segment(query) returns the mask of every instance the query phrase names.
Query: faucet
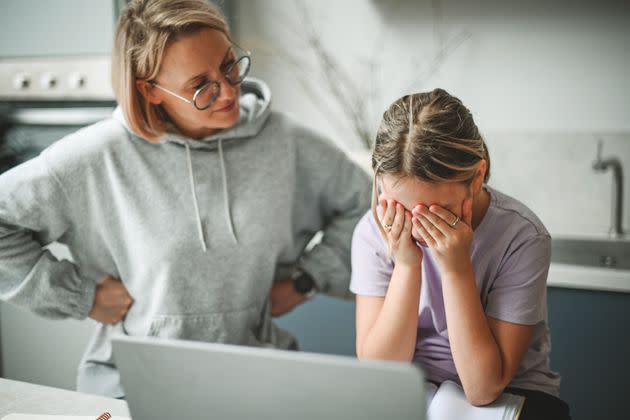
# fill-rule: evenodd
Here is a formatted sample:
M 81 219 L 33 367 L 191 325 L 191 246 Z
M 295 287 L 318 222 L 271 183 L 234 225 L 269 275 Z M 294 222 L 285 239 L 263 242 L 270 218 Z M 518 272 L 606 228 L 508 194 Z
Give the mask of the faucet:
M 614 237 L 621 237 L 624 233 L 622 227 L 623 195 L 623 170 L 622 165 L 619 159 L 615 157 L 609 157 L 602 160 L 601 156 L 603 144 L 600 138 L 597 145 L 597 157 L 592 166 L 593 170 L 597 172 L 604 172 L 611 168 L 613 175 L 614 187 L 612 197 L 612 224 L 610 232 Z

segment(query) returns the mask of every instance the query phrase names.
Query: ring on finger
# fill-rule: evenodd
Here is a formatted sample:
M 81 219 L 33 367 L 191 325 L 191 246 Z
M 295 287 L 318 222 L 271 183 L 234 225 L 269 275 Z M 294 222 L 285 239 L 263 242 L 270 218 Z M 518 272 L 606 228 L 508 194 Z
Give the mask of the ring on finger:
M 453 228 L 459 223 L 461 219 L 460 216 L 457 216 L 455 220 L 451 223 L 448 225 L 452 228 Z

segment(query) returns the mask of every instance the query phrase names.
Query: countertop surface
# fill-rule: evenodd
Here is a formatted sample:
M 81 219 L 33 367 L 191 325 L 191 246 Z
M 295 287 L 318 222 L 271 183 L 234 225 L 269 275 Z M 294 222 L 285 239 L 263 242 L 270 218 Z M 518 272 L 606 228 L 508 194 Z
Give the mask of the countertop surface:
M 551 263 L 547 284 L 548 286 L 555 287 L 573 288 L 603 291 L 609 291 L 630 293 L 630 270 L 623 270 L 606 268 L 588 267 L 567 264 Z
M 130 417 L 128 407 L 125 401 L 60 389 L 0 378 L 0 419 L 9 414 L 16 413 L 59 415 L 88 416 L 96 417 L 108 411 L 112 416 Z

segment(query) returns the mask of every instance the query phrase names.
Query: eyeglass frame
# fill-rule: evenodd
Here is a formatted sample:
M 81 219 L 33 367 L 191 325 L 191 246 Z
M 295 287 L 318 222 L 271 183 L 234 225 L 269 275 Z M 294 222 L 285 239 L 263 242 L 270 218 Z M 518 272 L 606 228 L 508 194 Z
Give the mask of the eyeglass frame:
M 210 80 L 196 90 L 193 96 L 192 101 L 160 85 L 154 81 L 149 81 L 150 85 L 172 95 L 185 102 L 193 105 L 197 110 L 202 111 L 207 109 L 216 103 L 216 100 L 220 94 L 221 88 L 221 83 L 216 80 Z M 236 44 L 232 44 L 244 52 L 244 54 L 237 58 L 222 74 L 224 79 L 233 86 L 241 84 L 249 73 L 251 66 L 251 52 L 242 48 Z M 196 100 L 200 93 L 211 85 L 216 86 L 216 95 L 212 101 L 206 107 L 199 107 L 196 102 Z M 232 69 L 246 57 L 249 62 L 249 64 L 246 72 L 238 82 L 234 82 L 227 76 Z

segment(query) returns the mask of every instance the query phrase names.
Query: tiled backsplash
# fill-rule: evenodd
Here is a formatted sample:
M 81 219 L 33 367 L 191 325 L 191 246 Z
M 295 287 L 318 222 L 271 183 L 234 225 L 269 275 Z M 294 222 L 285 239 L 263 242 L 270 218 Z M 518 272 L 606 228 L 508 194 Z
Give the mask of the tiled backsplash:
M 630 183 L 627 178 L 630 171 L 630 134 L 577 134 L 565 133 L 535 134 L 487 133 L 486 137 L 491 159 L 491 172 L 490 185 L 522 201 L 540 217 L 552 235 L 591 236 L 608 235 L 611 226 L 613 179 L 612 172 L 594 172 L 592 165 L 596 158 L 598 138 L 603 141 L 602 158 L 615 156 L 621 160 L 624 170 L 624 198 L 623 225 L 627 231 L 630 224 Z

